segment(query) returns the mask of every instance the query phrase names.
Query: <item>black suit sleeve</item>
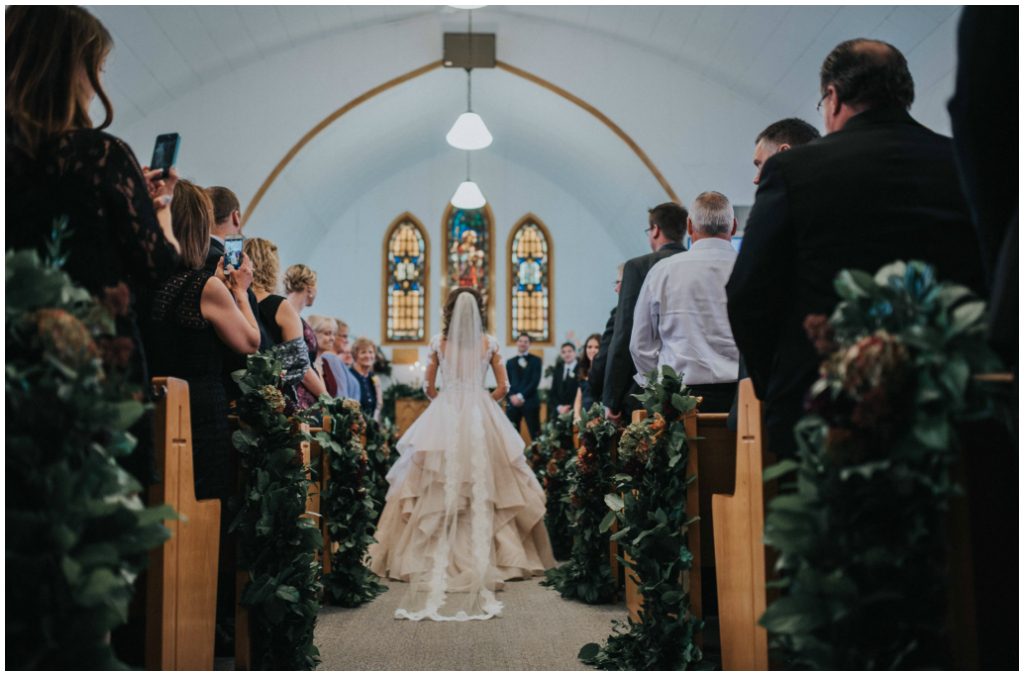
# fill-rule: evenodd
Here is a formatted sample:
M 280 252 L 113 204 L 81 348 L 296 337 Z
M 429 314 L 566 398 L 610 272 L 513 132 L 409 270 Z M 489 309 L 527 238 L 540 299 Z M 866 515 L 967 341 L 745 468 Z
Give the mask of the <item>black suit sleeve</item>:
M 506 361 L 506 369 L 509 382 L 509 396 L 516 394 L 522 394 L 519 379 L 520 381 L 520 373 L 515 358 Z
M 604 405 L 615 412 L 621 411 L 625 398 L 630 390 L 635 369 L 629 347 L 632 330 L 635 305 L 643 283 L 645 275 L 641 259 L 632 259 L 625 264 L 615 316 L 615 325 L 608 352 L 602 398 Z
M 614 330 L 615 312 L 614 307 L 611 312 L 604 331 L 600 339 L 599 350 L 593 362 L 588 378 L 590 385 L 590 390 L 594 401 L 602 401 L 602 397 L 607 358 L 612 336 Z
M 786 286 L 793 264 L 792 226 L 784 177 L 771 157 L 765 165 L 752 209 L 747 222 L 739 254 L 726 287 L 728 302 L 728 314 L 734 338 L 759 398 L 764 399 L 780 337 L 777 327 L 784 321 L 785 308 L 795 290 Z
M 528 362 L 527 372 L 522 387 L 521 393 L 525 399 L 529 400 L 537 395 L 537 391 L 541 378 L 541 363 L 539 358 L 532 356 L 527 358 Z

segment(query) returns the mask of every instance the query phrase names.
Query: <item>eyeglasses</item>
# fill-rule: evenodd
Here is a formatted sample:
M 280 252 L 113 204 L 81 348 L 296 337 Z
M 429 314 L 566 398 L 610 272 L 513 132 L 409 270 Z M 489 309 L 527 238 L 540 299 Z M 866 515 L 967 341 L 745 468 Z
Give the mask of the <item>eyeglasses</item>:
M 648 233 L 656 227 L 655 225 L 651 224 L 642 231 L 646 234 Z
M 831 90 L 825 93 L 819 100 L 816 106 L 816 109 L 820 114 L 823 102 L 827 99 L 829 95 Z

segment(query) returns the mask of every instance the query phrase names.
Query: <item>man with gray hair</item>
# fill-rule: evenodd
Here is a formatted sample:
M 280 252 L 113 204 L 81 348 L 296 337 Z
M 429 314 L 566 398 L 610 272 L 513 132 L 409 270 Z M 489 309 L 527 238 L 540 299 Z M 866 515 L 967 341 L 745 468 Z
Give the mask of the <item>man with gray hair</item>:
M 735 392 L 739 355 L 728 320 L 725 287 L 737 256 L 731 242 L 737 226 L 733 208 L 726 195 L 710 190 L 697 196 L 692 205 L 687 221 L 687 229 L 692 241 L 690 249 L 658 262 L 646 277 L 637 302 L 629 348 L 637 370 L 636 381 L 644 386 L 650 372 L 664 365 L 670 366 L 678 373 L 694 395 L 705 397 L 699 409 L 706 412 L 724 412 L 729 410 Z

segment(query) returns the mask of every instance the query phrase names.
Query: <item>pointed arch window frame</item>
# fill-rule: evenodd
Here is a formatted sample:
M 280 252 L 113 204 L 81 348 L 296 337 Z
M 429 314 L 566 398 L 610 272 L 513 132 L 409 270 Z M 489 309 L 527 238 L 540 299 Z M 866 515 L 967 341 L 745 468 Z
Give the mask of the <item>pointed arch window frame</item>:
M 409 211 L 405 211 L 393 220 L 386 230 L 383 238 L 382 251 L 382 270 L 381 343 L 387 346 L 428 346 L 431 337 L 430 328 L 430 242 L 428 230 L 418 218 Z M 395 340 L 390 338 L 388 332 L 389 300 L 391 276 L 389 270 L 390 249 L 391 241 L 399 227 L 406 223 L 410 223 L 418 230 L 423 242 L 421 282 L 423 290 L 423 338 L 416 340 Z
M 517 337 L 513 327 L 512 312 L 512 300 L 513 283 L 518 271 L 514 271 L 512 265 L 513 247 L 518 231 L 528 224 L 536 225 L 544 237 L 547 248 L 547 292 L 548 296 L 547 313 L 548 336 L 546 340 L 531 340 L 532 345 L 548 347 L 555 345 L 555 315 L 554 274 L 555 270 L 554 259 L 554 243 L 549 229 L 543 221 L 532 212 L 528 212 L 517 221 L 510 230 L 507 240 L 505 257 L 506 273 L 505 295 L 506 309 L 507 344 L 513 345 Z
M 488 230 L 487 237 L 488 242 L 486 251 L 488 276 L 486 287 L 487 291 L 487 324 L 489 333 L 495 333 L 495 307 L 496 303 L 495 294 L 495 264 L 494 243 L 496 224 L 491 206 L 488 202 L 480 209 L 484 212 Z M 442 239 L 442 254 L 441 307 L 443 308 L 450 290 L 449 283 L 450 264 L 449 255 L 451 247 L 448 224 L 451 217 L 456 208 L 447 202 L 441 221 Z

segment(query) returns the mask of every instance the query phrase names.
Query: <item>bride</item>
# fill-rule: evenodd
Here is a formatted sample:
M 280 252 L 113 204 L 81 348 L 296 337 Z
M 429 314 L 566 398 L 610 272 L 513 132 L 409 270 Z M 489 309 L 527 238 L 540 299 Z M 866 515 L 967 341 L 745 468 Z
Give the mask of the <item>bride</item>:
M 378 575 L 410 583 L 396 613 L 397 618 L 465 621 L 488 619 L 500 613 L 503 605 L 494 596 L 506 580 L 534 576 L 555 565 L 544 522 L 545 494 L 525 461 L 523 441 L 496 403 L 508 392 L 508 381 L 495 338 L 482 332 L 482 296 L 473 288 L 457 288 L 449 294 L 443 313 L 443 332 L 431 341 L 425 388 L 432 403 L 396 444 L 400 457 L 387 476 L 390 486 L 375 536 L 378 543 L 370 547 L 371 569 Z M 488 367 L 494 370 L 497 388 L 491 395 L 483 385 Z M 439 370 L 442 378 L 440 394 L 434 384 Z

